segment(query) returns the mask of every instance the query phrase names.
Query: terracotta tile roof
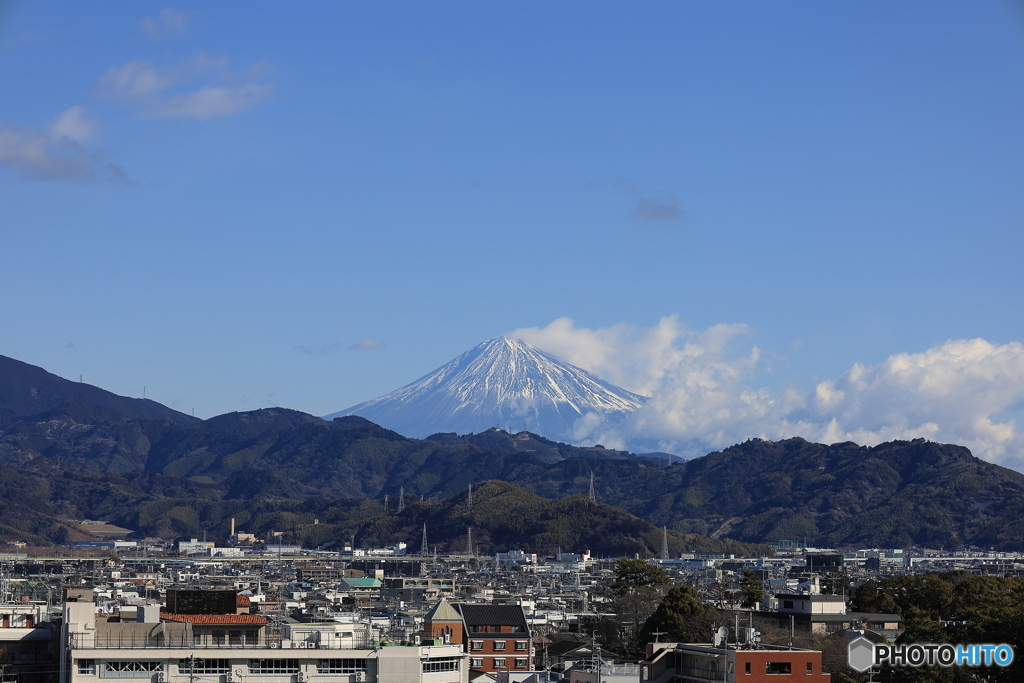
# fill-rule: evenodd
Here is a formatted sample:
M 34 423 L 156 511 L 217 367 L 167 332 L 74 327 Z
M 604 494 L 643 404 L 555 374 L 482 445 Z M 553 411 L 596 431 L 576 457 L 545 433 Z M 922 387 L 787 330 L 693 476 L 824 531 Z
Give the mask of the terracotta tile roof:
M 264 625 L 268 623 L 267 619 L 261 615 L 251 614 L 225 615 L 202 615 L 180 614 L 160 613 L 161 620 L 176 622 L 184 622 L 196 624 L 243 624 Z
M 236 606 L 250 606 L 250 597 L 247 595 L 240 595 L 242 594 L 236 596 Z

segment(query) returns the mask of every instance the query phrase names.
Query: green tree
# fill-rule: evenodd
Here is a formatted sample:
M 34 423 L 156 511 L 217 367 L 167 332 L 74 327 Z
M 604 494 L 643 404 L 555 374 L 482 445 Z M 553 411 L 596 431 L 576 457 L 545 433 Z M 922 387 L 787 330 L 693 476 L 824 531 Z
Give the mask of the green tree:
M 616 562 L 614 570 L 616 588 L 623 591 L 638 587 L 667 585 L 672 582 L 661 568 L 645 560 L 635 559 L 621 559 Z
M 710 634 L 711 622 L 717 615 L 717 611 L 711 606 L 701 602 L 695 589 L 689 586 L 674 587 L 668 592 L 653 613 L 646 621 L 639 635 L 640 643 L 654 642 L 656 633 L 663 633 L 659 638 L 662 642 L 700 642 L 708 640 Z
M 760 605 L 766 594 L 764 590 L 764 584 L 754 570 L 744 570 L 743 575 L 740 581 L 740 587 L 743 594 L 742 607 L 747 608 L 753 608 Z

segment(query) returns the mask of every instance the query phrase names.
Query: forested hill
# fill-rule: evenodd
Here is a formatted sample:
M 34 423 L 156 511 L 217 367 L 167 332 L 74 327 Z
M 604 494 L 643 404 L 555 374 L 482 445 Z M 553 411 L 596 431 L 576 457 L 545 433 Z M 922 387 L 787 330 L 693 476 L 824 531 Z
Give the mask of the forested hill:
M 43 399 L 10 387 L 44 385 L 19 373 L 3 391 L 5 414 L 0 421 L 0 460 L 10 487 L 0 493 L 13 503 L 40 493 L 56 470 L 116 476 L 142 488 L 136 501 L 195 496 L 208 501 L 230 500 L 379 499 L 400 494 L 435 501 L 459 495 L 468 485 L 490 480 L 509 481 L 536 495 L 553 500 L 587 492 L 593 475 L 597 500 L 676 531 L 757 543 L 790 539 L 820 546 L 898 547 L 916 545 L 954 549 L 969 545 L 1007 549 L 1024 549 L 1024 475 L 974 458 L 966 448 L 923 441 L 896 441 L 869 448 L 850 443 L 822 445 L 796 438 L 778 442 L 752 440 L 689 462 L 664 467 L 658 461 L 600 447 L 583 448 L 560 444 L 527 432 L 512 434 L 493 429 L 474 435 L 436 434 L 427 439 L 410 439 L 355 416 L 328 421 L 296 411 L 273 408 L 196 421 L 157 404 L 144 418 L 132 416 L 139 403 L 103 392 L 98 403 L 49 404 L 69 394 Z M 48 509 L 54 518 L 104 509 L 100 492 L 72 487 L 79 497 Z M 41 413 L 17 415 L 33 408 L 24 395 L 48 405 Z

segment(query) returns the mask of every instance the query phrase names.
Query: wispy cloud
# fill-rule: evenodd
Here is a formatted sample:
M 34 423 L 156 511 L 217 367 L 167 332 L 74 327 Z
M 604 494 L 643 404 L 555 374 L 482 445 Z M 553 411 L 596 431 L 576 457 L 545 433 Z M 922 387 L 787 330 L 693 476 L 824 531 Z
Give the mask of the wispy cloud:
M 634 215 L 644 220 L 653 221 L 675 220 L 683 216 L 678 200 L 673 194 L 666 192 L 656 192 L 652 193 L 646 192 L 627 178 L 619 176 L 612 185 L 635 200 Z
M 608 425 L 592 418 L 580 419 L 576 436 L 579 441 L 665 450 L 693 456 L 754 437 L 777 439 L 798 436 L 827 443 L 851 440 L 868 446 L 894 439 L 924 438 L 968 446 L 976 456 L 1024 471 L 1024 434 L 1013 420 L 1002 416 L 1024 404 L 1024 344 L 1014 342 L 998 345 L 982 339 L 952 340 L 921 352 L 896 354 L 875 367 L 856 363 L 839 378 L 820 381 L 810 393 L 789 388 L 771 390 L 757 386 L 757 375 L 764 370 L 765 359 L 759 348 L 741 340 L 750 332 L 744 325 L 720 325 L 701 331 L 688 330 L 673 315 L 648 328 L 620 325 L 602 329 L 580 328 L 564 317 L 543 328 L 526 328 L 509 334 L 650 398 L 645 406 L 618 425 Z
M 294 347 L 294 351 L 299 353 L 316 357 L 322 357 L 344 347 L 344 343 L 339 342 L 322 345 L 301 345 Z
M 379 350 L 385 348 L 384 342 L 374 339 L 370 339 L 368 338 L 351 345 L 347 348 L 350 350 L 359 351 L 366 351 Z
M 678 199 L 674 194 L 664 191 L 647 191 L 626 177 L 620 176 L 611 183 L 611 187 L 631 198 L 633 202 L 632 214 L 636 217 L 648 221 L 670 221 L 685 218 Z M 586 185 L 587 189 L 595 190 L 604 189 L 605 184 L 589 181 Z
M 84 106 L 77 105 L 63 112 L 45 129 L 27 125 L 17 125 L 0 121 L 0 166 L 9 168 L 24 178 L 39 180 L 50 180 L 86 182 L 100 180 L 124 183 L 128 181 L 127 175 L 122 168 L 107 161 L 104 151 L 86 146 L 96 137 L 96 126 L 94 121 L 86 116 Z
M 294 351 L 315 357 L 322 357 L 342 349 L 346 349 L 352 351 L 366 351 L 379 350 L 385 348 L 384 342 L 377 340 L 368 338 L 350 345 L 339 342 L 321 345 L 301 345 L 294 347 Z
M 155 18 L 146 17 L 139 21 L 140 29 L 155 41 L 161 41 L 170 37 L 183 37 L 192 23 L 185 13 L 173 8 L 163 8 Z
M 149 61 L 133 61 L 107 71 L 97 81 L 98 91 L 106 99 L 136 108 L 140 115 L 153 118 L 204 119 L 232 116 L 255 107 L 269 100 L 274 88 L 264 81 L 270 70 L 266 64 L 258 63 L 241 72 L 234 72 L 226 60 L 200 55 L 173 67 L 159 68 Z

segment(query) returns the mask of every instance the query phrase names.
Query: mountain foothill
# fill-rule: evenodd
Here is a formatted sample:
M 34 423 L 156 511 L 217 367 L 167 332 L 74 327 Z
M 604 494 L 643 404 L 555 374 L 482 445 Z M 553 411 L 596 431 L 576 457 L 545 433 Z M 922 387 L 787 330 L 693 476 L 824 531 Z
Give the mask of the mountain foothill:
M 770 542 L 793 540 L 824 547 L 908 547 L 1021 549 L 1024 545 L 1024 475 L 974 457 L 966 447 L 919 440 L 887 442 L 870 448 L 852 443 L 825 445 L 794 438 L 776 442 L 754 439 L 692 460 L 666 465 L 664 460 L 600 447 L 573 446 L 525 430 L 513 433 L 492 427 L 469 433 L 442 431 L 413 439 L 354 414 L 328 419 L 282 408 L 230 413 L 201 421 L 152 401 L 125 398 L 0 355 L 0 540 L 56 544 L 91 538 L 74 520 L 101 519 L 132 530 L 140 537 L 180 538 L 207 530 L 216 538 L 226 536 L 232 517 L 240 529 L 258 534 L 284 530 L 285 540 L 328 549 L 355 541 L 363 547 L 404 541 L 417 552 L 425 523 L 431 546 L 442 552 L 462 552 L 471 526 L 474 543 L 484 554 L 515 548 L 536 552 L 588 550 L 602 556 L 658 554 L 666 527 L 670 552 L 766 553 Z M 468 486 L 473 485 L 473 506 L 467 505 Z M 587 496 L 593 480 L 596 501 Z

